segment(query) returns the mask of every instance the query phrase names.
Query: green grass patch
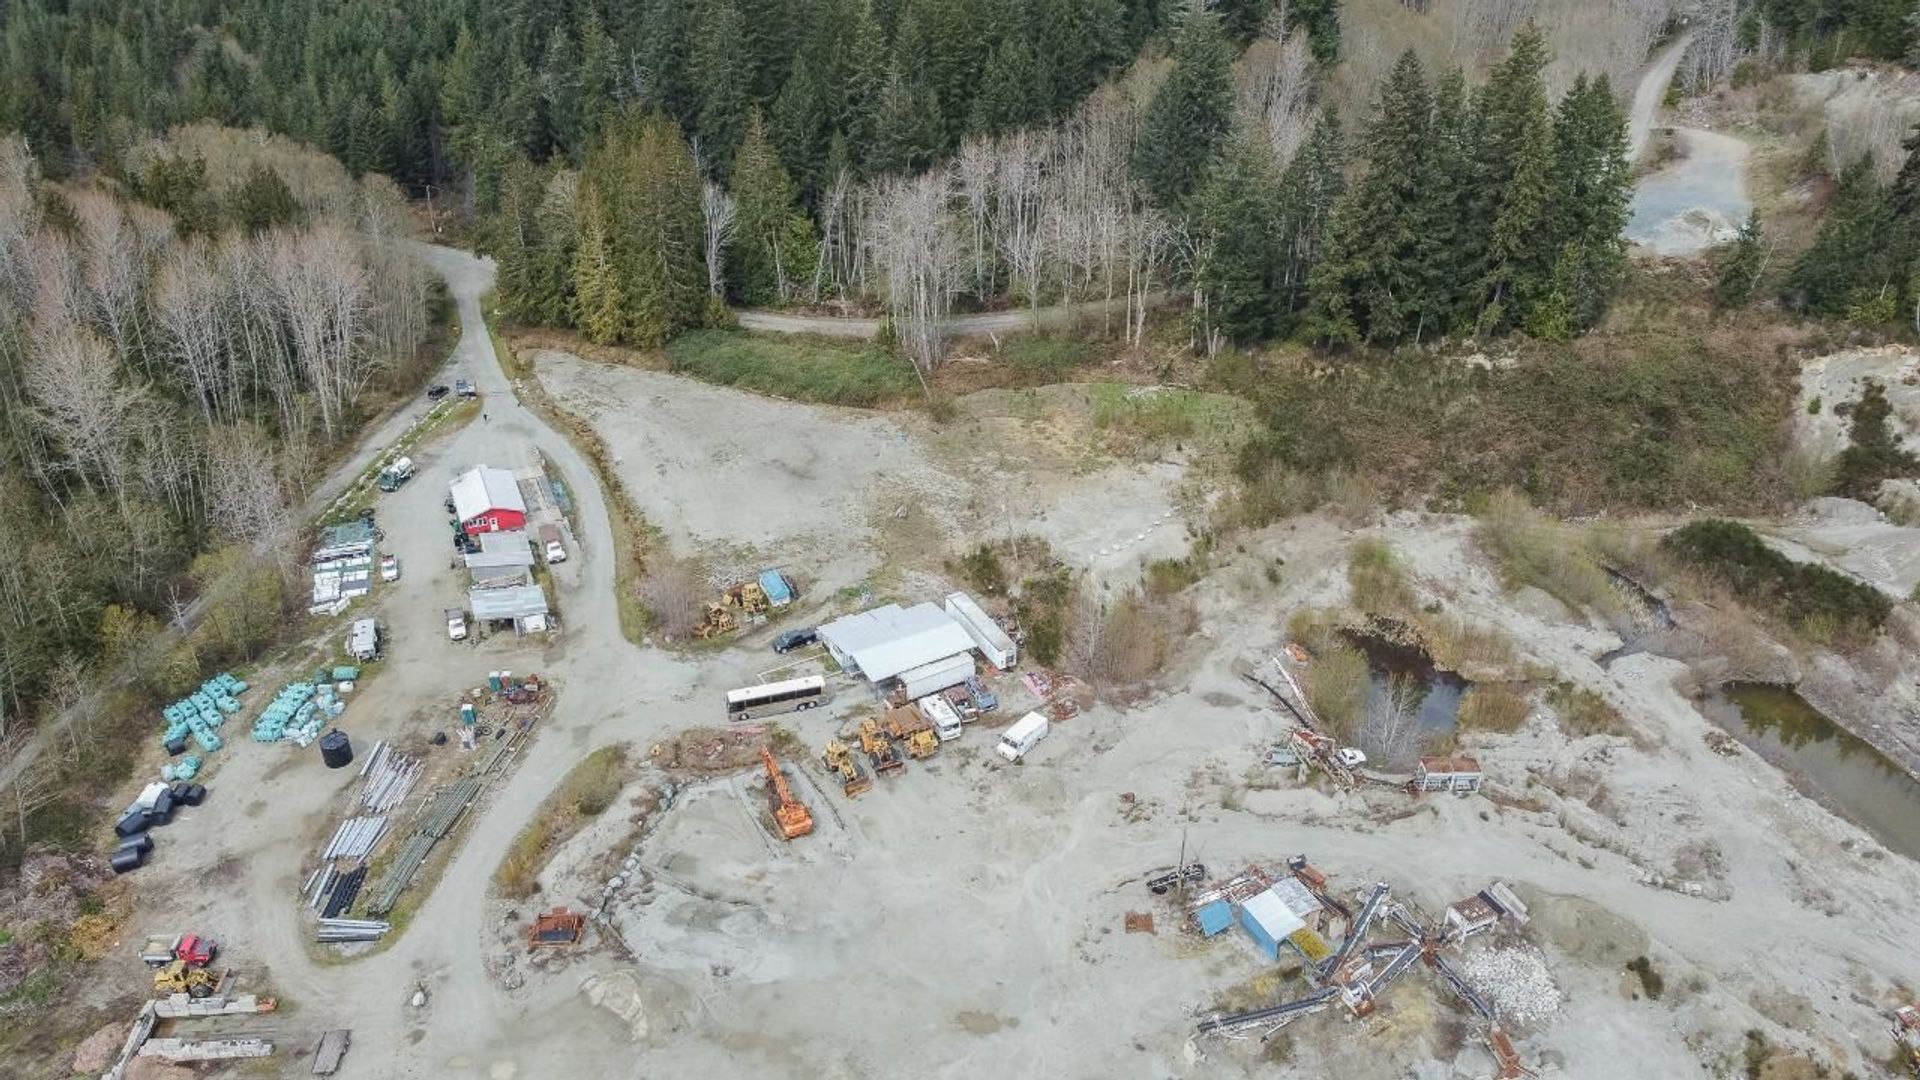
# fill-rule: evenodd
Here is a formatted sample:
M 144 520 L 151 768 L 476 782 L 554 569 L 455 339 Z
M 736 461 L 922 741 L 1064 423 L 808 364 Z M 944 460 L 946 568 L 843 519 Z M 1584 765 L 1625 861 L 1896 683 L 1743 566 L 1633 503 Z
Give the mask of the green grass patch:
M 526 899 L 537 890 L 537 876 L 557 848 L 610 806 L 629 778 L 627 749 L 623 744 L 599 748 L 573 767 L 515 840 L 492 877 L 500 894 L 512 899 Z
M 1610 584 L 1603 569 L 1578 536 L 1535 511 L 1519 493 L 1510 489 L 1494 493 L 1480 510 L 1474 535 L 1479 547 L 1494 560 L 1508 589 L 1538 587 L 1575 611 L 1589 609 L 1609 614 L 1618 608 L 1621 600 Z
M 1569 736 L 1578 738 L 1596 734 L 1625 735 L 1630 732 L 1623 718 L 1604 697 L 1594 691 L 1562 681 L 1548 690 L 1548 702 L 1557 714 L 1562 731 Z
M 1231 396 L 1197 391 L 1157 388 L 1143 388 L 1117 383 L 1091 383 L 1092 424 L 1096 429 L 1132 435 L 1150 442 L 1178 442 L 1217 435 L 1240 426 L 1246 412 L 1243 404 Z
M 1859 639 L 1875 634 L 1892 611 L 1892 600 L 1872 587 L 1823 566 L 1795 561 L 1773 549 L 1754 530 L 1735 522 L 1711 519 L 1692 522 L 1662 539 L 1661 549 L 1710 579 L 1722 584 L 1748 605 L 1789 624 L 1812 640 Z
M 1075 369 L 1095 361 L 1101 355 L 1101 347 L 1094 343 L 1082 340 L 1041 336 L 1013 338 L 1005 342 L 999 353 L 1000 359 L 1020 375 L 1037 383 L 1065 381 Z
M 920 387 L 910 364 L 875 346 L 836 343 L 820 339 L 786 336 L 758 336 L 739 331 L 703 330 L 682 335 L 665 348 L 670 370 L 704 381 L 800 401 L 855 406 L 872 406 L 914 395 Z
M 1398 615 L 1413 611 L 1415 598 L 1398 555 L 1389 543 L 1375 538 L 1364 538 L 1354 543 L 1349 553 L 1348 578 L 1353 606 L 1369 614 Z

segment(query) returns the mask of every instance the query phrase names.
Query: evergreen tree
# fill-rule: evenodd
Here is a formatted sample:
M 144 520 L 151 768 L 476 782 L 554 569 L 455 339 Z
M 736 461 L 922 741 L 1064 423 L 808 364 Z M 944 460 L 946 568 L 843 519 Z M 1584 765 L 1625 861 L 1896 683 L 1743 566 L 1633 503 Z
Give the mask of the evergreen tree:
M 1231 51 L 1214 15 L 1201 5 L 1184 11 L 1172 47 L 1173 68 L 1148 105 L 1135 151 L 1134 171 L 1151 199 L 1162 208 L 1177 208 L 1204 177 L 1213 156 L 1228 134 L 1233 106 Z
M 576 89 L 578 104 L 578 130 L 574 142 L 562 144 L 569 156 L 577 162 L 583 158 L 587 147 L 600 131 L 605 117 L 613 102 L 617 77 L 616 62 L 616 45 L 608 34 L 596 10 L 589 5 L 582 14 L 579 51 L 580 63 Z
M 1423 331 L 1423 286 L 1427 284 L 1429 248 L 1423 230 L 1424 181 L 1429 165 L 1432 103 L 1418 58 L 1410 50 L 1402 55 L 1390 73 L 1365 139 L 1367 166 L 1365 176 L 1339 209 L 1334 243 L 1309 278 L 1309 323 L 1313 336 L 1331 341 L 1359 339 L 1393 341 Z
M 585 337 L 598 344 L 612 344 L 626 335 L 625 303 L 605 208 L 599 190 L 583 183 L 579 198 L 580 219 L 578 229 L 579 241 L 573 264 L 573 323 Z
M 702 7 L 689 0 L 648 0 L 640 23 L 647 31 L 638 38 L 635 58 L 643 74 L 644 101 L 679 122 L 683 128 L 694 129 L 702 102 L 693 67 L 696 14 Z
M 938 111 L 929 92 L 922 88 L 916 89 L 897 66 L 890 77 L 874 118 L 874 138 L 868 149 L 866 165 L 870 173 L 919 171 L 929 165 L 943 148 Z
M 701 158 L 716 176 L 725 177 L 744 131 L 750 105 L 748 72 L 745 65 L 744 22 L 734 0 L 705 0 L 699 20 L 693 58 L 693 76 L 699 103 L 695 127 Z
M 834 133 L 834 114 L 830 91 L 812 56 L 804 52 L 795 60 L 790 77 L 774 105 L 773 128 L 782 159 L 787 163 L 806 200 L 811 202 L 827 183 L 827 161 Z
M 1582 75 L 1560 104 L 1555 123 L 1556 178 L 1550 224 L 1563 245 L 1571 248 L 1573 263 L 1565 290 L 1575 331 L 1585 329 L 1597 323 L 1608 296 L 1625 270 L 1626 258 L 1622 233 L 1630 213 L 1631 179 L 1626 118 L 1605 75 L 1590 82 Z
M 1788 276 L 1788 295 L 1796 306 L 1822 315 L 1840 315 L 1902 284 L 1900 260 L 1887 242 L 1894 230 L 1895 218 L 1890 202 L 1873 177 L 1871 157 L 1864 154 L 1845 169 L 1812 246 L 1801 257 Z
M 1216 0 L 1213 6 L 1220 18 L 1223 33 L 1238 45 L 1243 47 L 1250 42 L 1261 32 L 1268 17 L 1276 9 L 1273 0 Z
M 1531 22 L 1515 34 L 1507 58 L 1490 73 L 1488 80 L 1474 96 L 1470 125 L 1475 133 L 1470 176 L 1466 184 L 1461 219 L 1470 225 L 1458 238 L 1457 260 L 1460 281 L 1473 285 L 1482 282 L 1491 271 L 1488 249 L 1492 230 L 1519 163 L 1523 144 L 1546 116 L 1547 100 L 1543 74 L 1547 59 L 1543 39 Z M 1480 318 L 1484 306 L 1482 294 L 1475 290 L 1463 306 L 1463 320 L 1471 325 Z
M 1305 30 L 1313 57 L 1322 64 L 1331 65 L 1338 61 L 1341 49 L 1340 0 L 1291 0 L 1287 7 L 1287 24 L 1290 29 Z
M 1216 333 L 1236 342 L 1249 342 L 1270 336 L 1274 329 L 1275 297 L 1284 263 L 1280 239 L 1280 180 L 1269 144 L 1263 135 L 1241 131 L 1232 137 L 1206 181 L 1194 192 L 1189 209 L 1194 250 L 1189 285 L 1204 302 L 1195 314 L 1197 332 L 1209 339 Z
M 302 208 L 280 174 L 264 163 L 255 163 L 242 183 L 231 196 L 230 219 L 250 234 L 297 222 L 302 216 Z
M 535 212 L 533 233 L 538 243 L 533 253 L 532 287 L 539 303 L 528 311 L 531 321 L 544 325 L 567 325 L 574 302 L 574 264 L 576 258 L 579 216 L 576 204 L 579 198 L 579 176 L 563 170 L 549 177 L 541 194 L 541 201 Z
M 736 201 L 735 229 L 727 253 L 729 290 L 744 304 L 761 305 L 783 301 L 796 283 L 810 280 L 817 247 L 811 220 L 798 206 L 796 189 L 767 137 L 758 112 L 752 116 L 733 170 L 730 192 Z
M 1724 308 L 1744 307 L 1752 297 L 1765 262 L 1764 238 L 1758 209 L 1754 209 L 1733 242 L 1729 246 L 1720 264 L 1715 285 L 1715 303 Z
M 1916 128 L 1902 143 L 1905 154 L 1902 165 L 1889 192 L 1890 207 L 1896 216 L 1904 220 L 1920 220 L 1920 128 Z
M 499 202 L 487 233 L 488 248 L 497 265 L 496 283 L 502 308 L 511 319 L 523 323 L 536 323 L 545 305 L 537 249 L 539 244 L 535 214 L 545 187 L 537 166 L 522 158 L 509 167 L 502 176 Z
M 792 40 L 797 36 L 793 31 L 791 0 L 740 0 L 740 9 L 743 20 L 743 57 L 747 65 L 749 77 L 745 81 L 747 93 L 754 104 L 764 107 L 769 106 L 788 78 L 793 53 Z
M 995 134 L 1023 128 L 1041 118 L 1040 104 L 1050 98 L 1050 93 L 1043 84 L 1034 52 L 1023 37 L 1009 34 L 991 54 L 982 75 L 980 90 L 974 100 L 971 128 L 977 132 Z
M 1465 216 L 1470 212 L 1475 132 L 1463 74 L 1456 67 L 1443 74 L 1436 84 L 1427 165 L 1420 192 L 1419 231 L 1423 240 L 1421 260 L 1423 285 L 1420 312 L 1421 333 L 1446 333 L 1470 323 L 1471 315 L 1462 311 L 1470 302 L 1471 278 L 1465 277 L 1467 263 L 1462 256 L 1476 225 Z
M 553 146 L 568 154 L 576 154 L 584 148 L 586 137 L 586 103 L 583 98 L 581 76 L 583 65 L 568 27 L 555 25 L 550 34 L 542 58 L 537 81 L 546 134 Z
M 701 320 L 706 295 L 701 180 L 691 150 L 675 125 L 657 115 L 627 118 L 618 127 L 607 150 L 589 163 L 588 176 L 603 178 L 608 194 L 607 218 L 625 315 L 624 340 L 645 347 L 655 347 Z M 589 249 L 587 226 L 583 220 L 579 247 L 583 253 Z
M 877 171 L 872 164 L 874 148 L 880 137 L 883 105 L 890 86 L 889 55 L 883 30 L 874 12 L 872 0 L 849 0 L 854 6 L 847 56 L 842 111 L 835 125 L 844 138 L 854 162 L 868 171 Z
M 1290 328 L 1306 307 L 1306 285 L 1309 272 L 1320 258 L 1324 235 L 1344 188 L 1345 149 L 1337 111 L 1323 108 L 1311 132 L 1281 176 L 1278 198 L 1278 233 L 1281 244 L 1281 264 L 1275 295 L 1278 322 L 1283 329 Z
M 1514 173 L 1501 197 L 1500 209 L 1489 238 L 1487 257 L 1488 269 L 1480 284 L 1483 301 L 1478 325 L 1482 332 L 1502 332 L 1515 324 L 1533 299 L 1545 292 L 1553 268 L 1549 214 L 1552 208 L 1554 169 L 1552 127 L 1544 112 L 1537 114 L 1521 143 Z

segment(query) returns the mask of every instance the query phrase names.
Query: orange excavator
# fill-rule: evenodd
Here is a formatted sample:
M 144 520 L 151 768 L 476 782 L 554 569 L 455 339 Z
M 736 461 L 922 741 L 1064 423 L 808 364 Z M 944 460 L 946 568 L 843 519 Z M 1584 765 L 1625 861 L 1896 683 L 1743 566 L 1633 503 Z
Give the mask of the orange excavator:
M 769 750 L 762 748 L 762 756 L 769 783 L 769 789 L 773 803 L 773 815 L 782 836 L 789 841 L 810 834 L 815 826 L 810 811 L 793 796 L 783 773 Z

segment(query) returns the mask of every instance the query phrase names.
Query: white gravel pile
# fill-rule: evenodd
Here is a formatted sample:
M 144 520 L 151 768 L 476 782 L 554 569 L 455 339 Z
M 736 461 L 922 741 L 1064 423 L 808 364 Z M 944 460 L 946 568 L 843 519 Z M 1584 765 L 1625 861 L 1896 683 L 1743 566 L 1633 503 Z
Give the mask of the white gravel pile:
M 1462 970 L 1470 985 L 1488 1001 L 1502 1019 L 1521 1024 L 1530 1024 L 1553 1015 L 1560 1007 L 1563 996 L 1553 979 L 1539 950 L 1530 946 L 1507 946 L 1478 950 L 1465 959 Z

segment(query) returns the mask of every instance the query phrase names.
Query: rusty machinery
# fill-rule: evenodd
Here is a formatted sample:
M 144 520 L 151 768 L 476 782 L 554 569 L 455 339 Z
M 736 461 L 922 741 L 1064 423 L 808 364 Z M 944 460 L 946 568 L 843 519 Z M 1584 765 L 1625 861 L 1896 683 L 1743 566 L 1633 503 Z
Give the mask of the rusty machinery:
M 822 761 L 828 769 L 838 774 L 842 779 L 843 793 L 851 799 L 872 789 L 872 779 L 861 766 L 849 746 L 837 739 L 827 742 Z
M 761 754 L 768 779 L 769 790 L 773 805 L 773 815 L 782 837 L 790 841 L 813 832 L 814 824 L 810 811 L 793 796 L 785 776 L 769 750 L 763 748 Z
M 910 705 L 890 708 L 886 711 L 885 730 L 890 736 L 905 745 L 908 755 L 916 759 L 924 759 L 932 756 L 938 751 L 938 739 L 932 723 L 914 707 Z
M 898 773 L 904 769 L 904 761 L 878 721 L 870 717 L 862 721 L 859 731 L 859 742 L 876 774 Z

